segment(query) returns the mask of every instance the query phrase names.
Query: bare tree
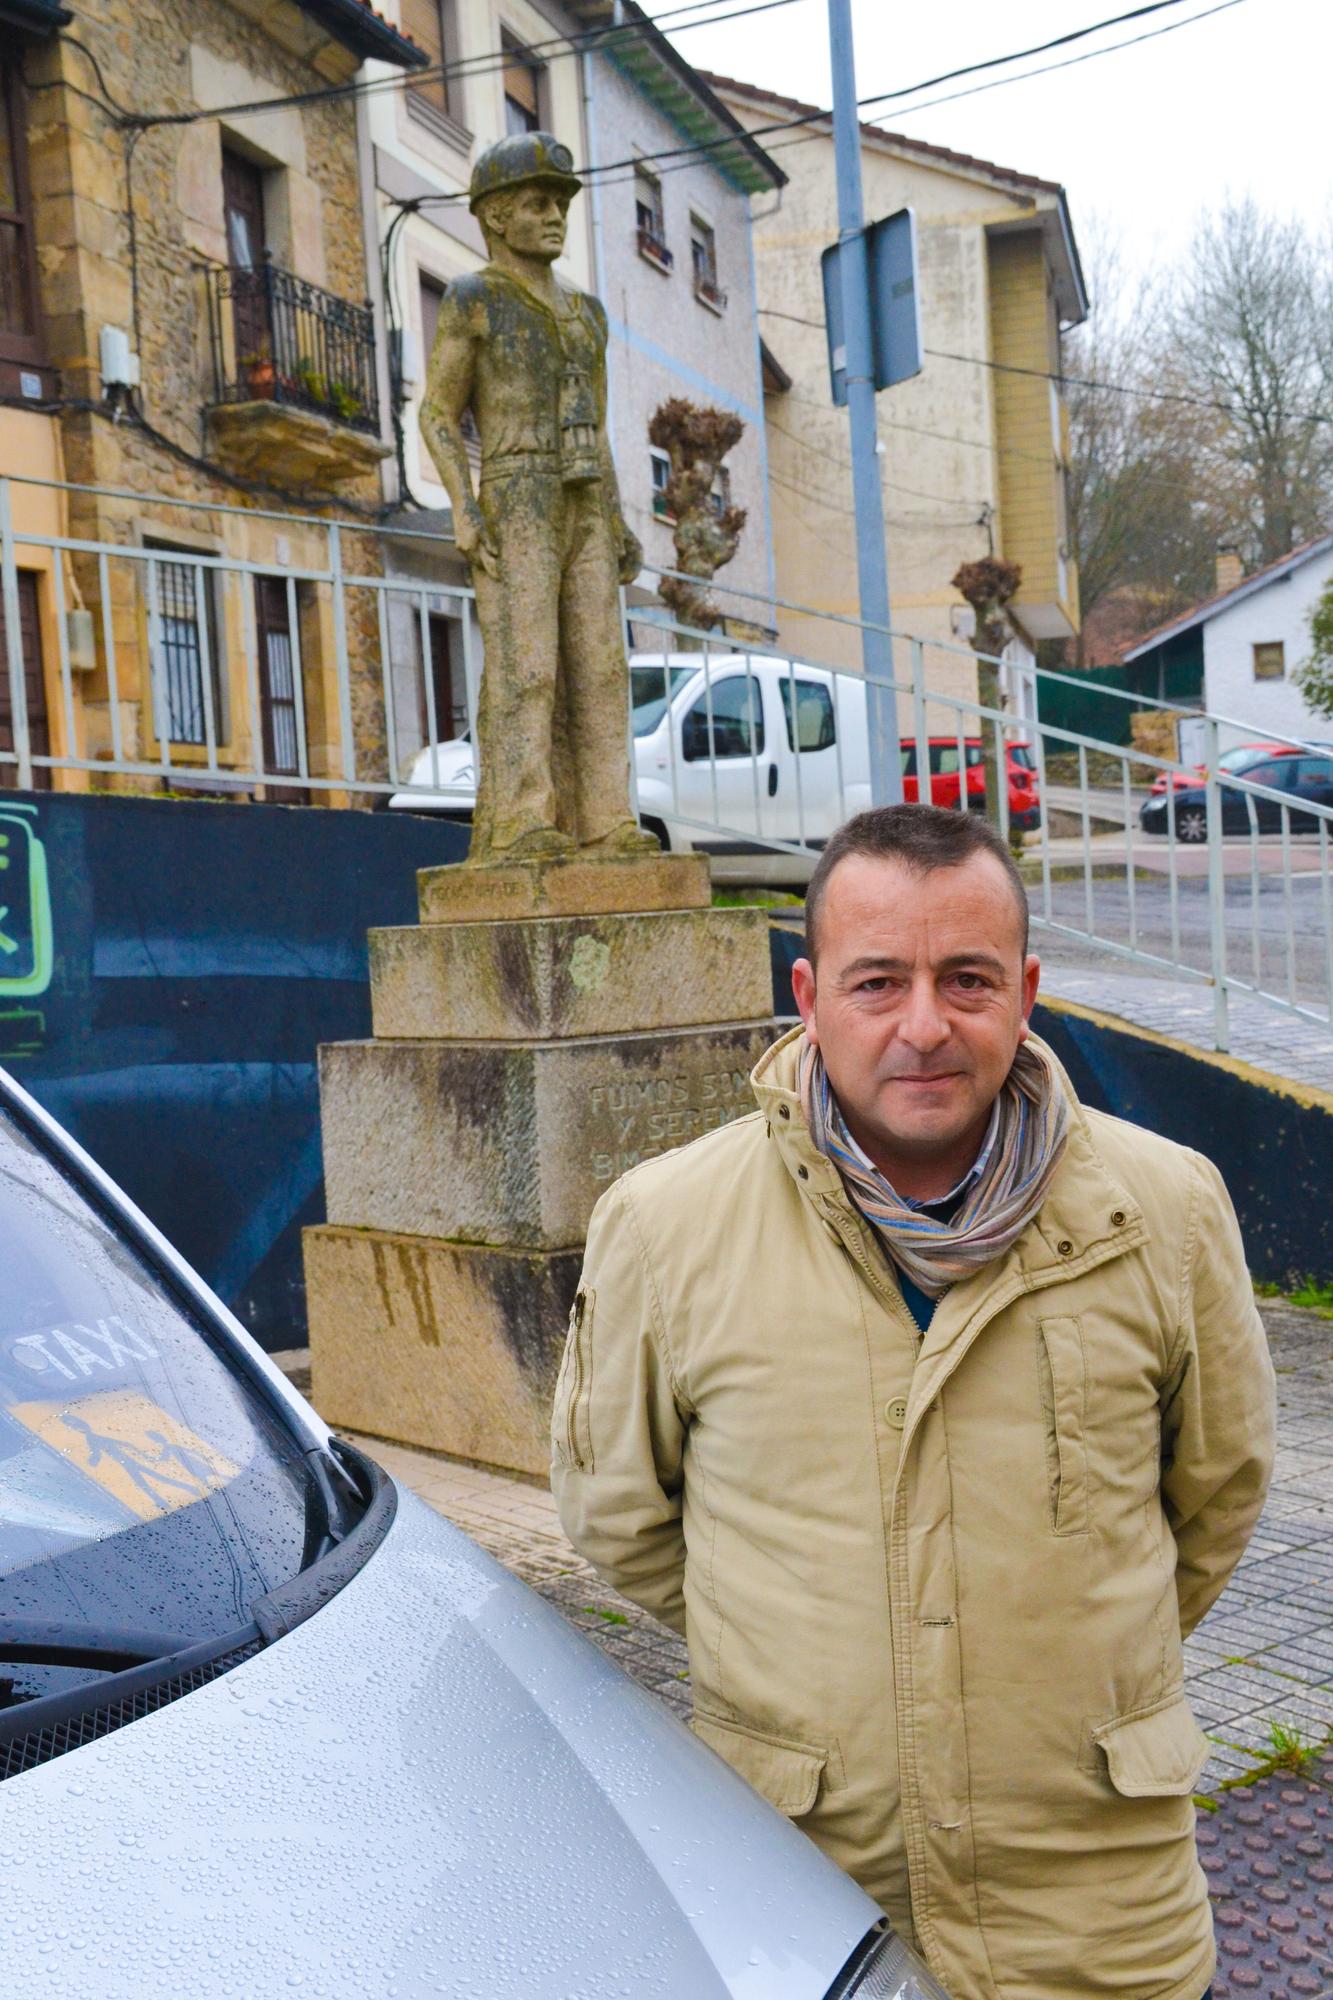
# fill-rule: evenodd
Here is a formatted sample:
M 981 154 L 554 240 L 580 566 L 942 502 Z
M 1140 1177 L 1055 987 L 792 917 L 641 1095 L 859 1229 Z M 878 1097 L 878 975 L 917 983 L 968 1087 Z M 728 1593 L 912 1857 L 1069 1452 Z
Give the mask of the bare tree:
M 671 576 L 661 578 L 658 593 L 682 624 L 706 631 L 720 623 L 721 616 L 705 585 L 734 556 L 747 516 L 745 509 L 718 505 L 715 495 L 723 460 L 744 433 L 744 421 L 729 412 L 672 397 L 656 409 L 648 425 L 649 442 L 668 454 L 670 474 L 664 497 L 675 522 L 673 533 L 677 570 L 698 583 Z
M 1204 596 L 1212 582 L 1214 545 L 1226 521 L 1201 474 L 1198 428 L 1192 408 L 1182 423 L 1182 408 L 1144 394 L 1160 381 L 1163 310 L 1160 286 L 1151 279 L 1130 279 L 1115 239 L 1094 223 L 1090 251 L 1093 303 L 1088 321 L 1066 337 L 1063 360 L 1070 425 L 1070 460 L 1067 481 L 1069 540 L 1078 568 L 1083 627 L 1074 655 L 1079 665 L 1096 663 L 1100 635 L 1114 621 L 1132 633 Z
M 1326 251 L 1300 222 L 1277 220 L 1249 201 L 1226 204 L 1215 218 L 1202 219 L 1165 323 L 1170 341 L 1163 354 L 1159 384 L 1224 407 L 1198 413 L 1195 431 L 1201 473 L 1219 495 L 1225 495 L 1231 519 L 1225 524 L 1252 565 L 1273 561 L 1322 528 L 1333 504 L 1333 280 Z

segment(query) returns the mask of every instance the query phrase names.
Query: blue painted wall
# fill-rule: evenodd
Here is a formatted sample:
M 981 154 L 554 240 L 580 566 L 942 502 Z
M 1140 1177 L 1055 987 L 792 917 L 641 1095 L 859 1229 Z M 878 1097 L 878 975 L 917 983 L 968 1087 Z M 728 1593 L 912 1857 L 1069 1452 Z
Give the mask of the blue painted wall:
M 319 1043 L 370 1034 L 366 933 L 371 926 L 415 921 L 415 870 L 464 856 L 467 833 L 446 823 L 410 815 L 127 798 L 0 793 L 0 979 L 0 1060 L 85 1145 L 270 1349 L 303 1344 L 306 1337 L 300 1228 L 324 1219 L 316 1060 Z M 30 863 L 44 861 L 50 890 L 50 950 L 43 951 L 41 884 Z

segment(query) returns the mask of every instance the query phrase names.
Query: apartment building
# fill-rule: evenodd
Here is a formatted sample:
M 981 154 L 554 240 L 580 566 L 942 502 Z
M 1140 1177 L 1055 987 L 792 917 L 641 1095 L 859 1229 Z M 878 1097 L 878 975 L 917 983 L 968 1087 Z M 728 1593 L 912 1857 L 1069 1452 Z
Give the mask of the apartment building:
M 652 566 L 672 565 L 674 550 L 663 495 L 665 465 L 646 437 L 652 410 L 673 394 L 735 411 L 747 427 L 719 485 L 718 502 L 746 507 L 750 519 L 726 580 L 752 595 L 727 600 L 730 609 L 771 627 L 772 582 L 762 395 L 750 236 L 750 196 L 780 188 L 783 174 L 633 0 L 572 0 L 539 8 L 527 0 L 398 0 L 398 23 L 428 55 L 431 69 L 397 87 L 387 66 L 370 62 L 367 120 L 376 227 L 381 240 L 397 463 L 386 470 L 386 491 L 397 502 L 386 557 L 391 575 L 417 592 L 399 594 L 389 605 L 397 753 L 402 763 L 425 738 L 432 710 L 440 736 L 466 725 L 468 680 L 480 671 L 481 649 L 465 596 L 466 568 L 434 539 L 450 530 L 447 498 L 421 441 L 418 411 L 441 299 L 448 281 L 485 261 L 484 239 L 465 201 L 472 161 L 505 133 L 540 128 L 556 132 L 591 174 L 573 209 L 559 276 L 604 298 L 610 320 L 608 424 L 625 510 Z M 648 569 L 628 596 L 650 615 L 656 599 Z M 413 649 L 429 656 L 429 676 L 412 668 Z
M 33 784 L 148 786 L 169 766 L 172 785 L 225 791 L 230 771 L 256 768 L 324 783 L 330 798 L 352 764 L 368 775 L 383 765 L 384 724 L 372 605 L 353 610 L 364 632 L 337 631 L 332 591 L 309 573 L 327 572 L 330 544 L 319 517 L 333 507 L 373 513 L 380 499 L 384 364 L 368 299 L 358 103 L 344 89 L 370 55 L 397 70 L 424 66 L 426 54 L 359 0 L 109 0 L 93 15 L 37 0 L 10 0 L 0 69 L 0 457 L 11 557 L 0 602 L 19 626 L 23 676 L 0 673 L 0 776 L 12 783 L 25 732 Z M 349 536 L 339 559 L 374 567 L 374 543 Z M 337 684 L 340 651 L 359 661 L 349 694 Z M 50 546 L 61 535 L 95 547 L 70 551 Z
M 916 214 L 924 365 L 919 375 L 879 395 L 878 418 L 893 620 L 903 630 L 942 641 L 965 635 L 970 615 L 949 582 L 961 563 L 993 553 L 1022 565 L 1023 585 L 1012 606 L 1014 665 L 1032 661 L 1038 640 L 1070 636 L 1078 627 L 1078 586 L 1066 525 L 1067 422 L 1060 381 L 1060 332 L 1086 316 L 1087 302 L 1066 196 L 1059 184 L 863 124 L 862 169 L 866 216 L 873 221 L 909 205 Z M 715 95 L 752 129 L 803 120 L 786 143 L 780 133 L 767 138 L 790 178 L 780 200 L 754 212 L 759 324 L 776 363 L 766 406 L 777 595 L 822 613 L 855 614 L 858 599 L 847 416 L 831 402 L 820 257 L 838 233 L 832 125 L 812 106 L 730 79 L 710 77 Z M 857 632 L 787 612 L 778 618 L 784 644 L 839 665 L 860 666 Z M 950 692 L 967 693 L 969 662 L 932 653 L 932 676 L 955 676 Z

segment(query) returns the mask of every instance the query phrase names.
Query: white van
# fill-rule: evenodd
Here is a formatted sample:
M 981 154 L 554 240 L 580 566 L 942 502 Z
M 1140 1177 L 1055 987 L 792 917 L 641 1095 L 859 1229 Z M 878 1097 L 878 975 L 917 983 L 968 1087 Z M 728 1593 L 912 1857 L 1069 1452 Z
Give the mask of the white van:
M 791 663 L 765 654 L 636 653 L 630 660 L 632 715 L 639 818 L 669 852 L 708 852 L 715 882 L 804 885 L 828 836 L 844 819 L 870 805 L 865 687 L 858 677 Z M 466 736 L 422 750 L 413 761 L 406 788 L 392 795 L 389 806 L 470 821 L 475 798 L 476 765 L 473 745 Z M 779 840 L 800 851 L 784 852 L 765 843 Z

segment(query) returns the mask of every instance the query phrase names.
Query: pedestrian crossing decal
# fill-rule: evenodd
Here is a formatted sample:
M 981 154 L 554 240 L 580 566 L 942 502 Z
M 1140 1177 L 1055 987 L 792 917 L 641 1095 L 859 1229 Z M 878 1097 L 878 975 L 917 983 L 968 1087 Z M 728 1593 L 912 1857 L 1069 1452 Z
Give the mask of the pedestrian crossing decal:
M 10 1405 L 8 1414 L 144 1522 L 194 1503 L 224 1488 L 237 1476 L 240 1468 L 144 1396 L 131 1390 L 106 1390 L 70 1403 L 38 1401 Z

